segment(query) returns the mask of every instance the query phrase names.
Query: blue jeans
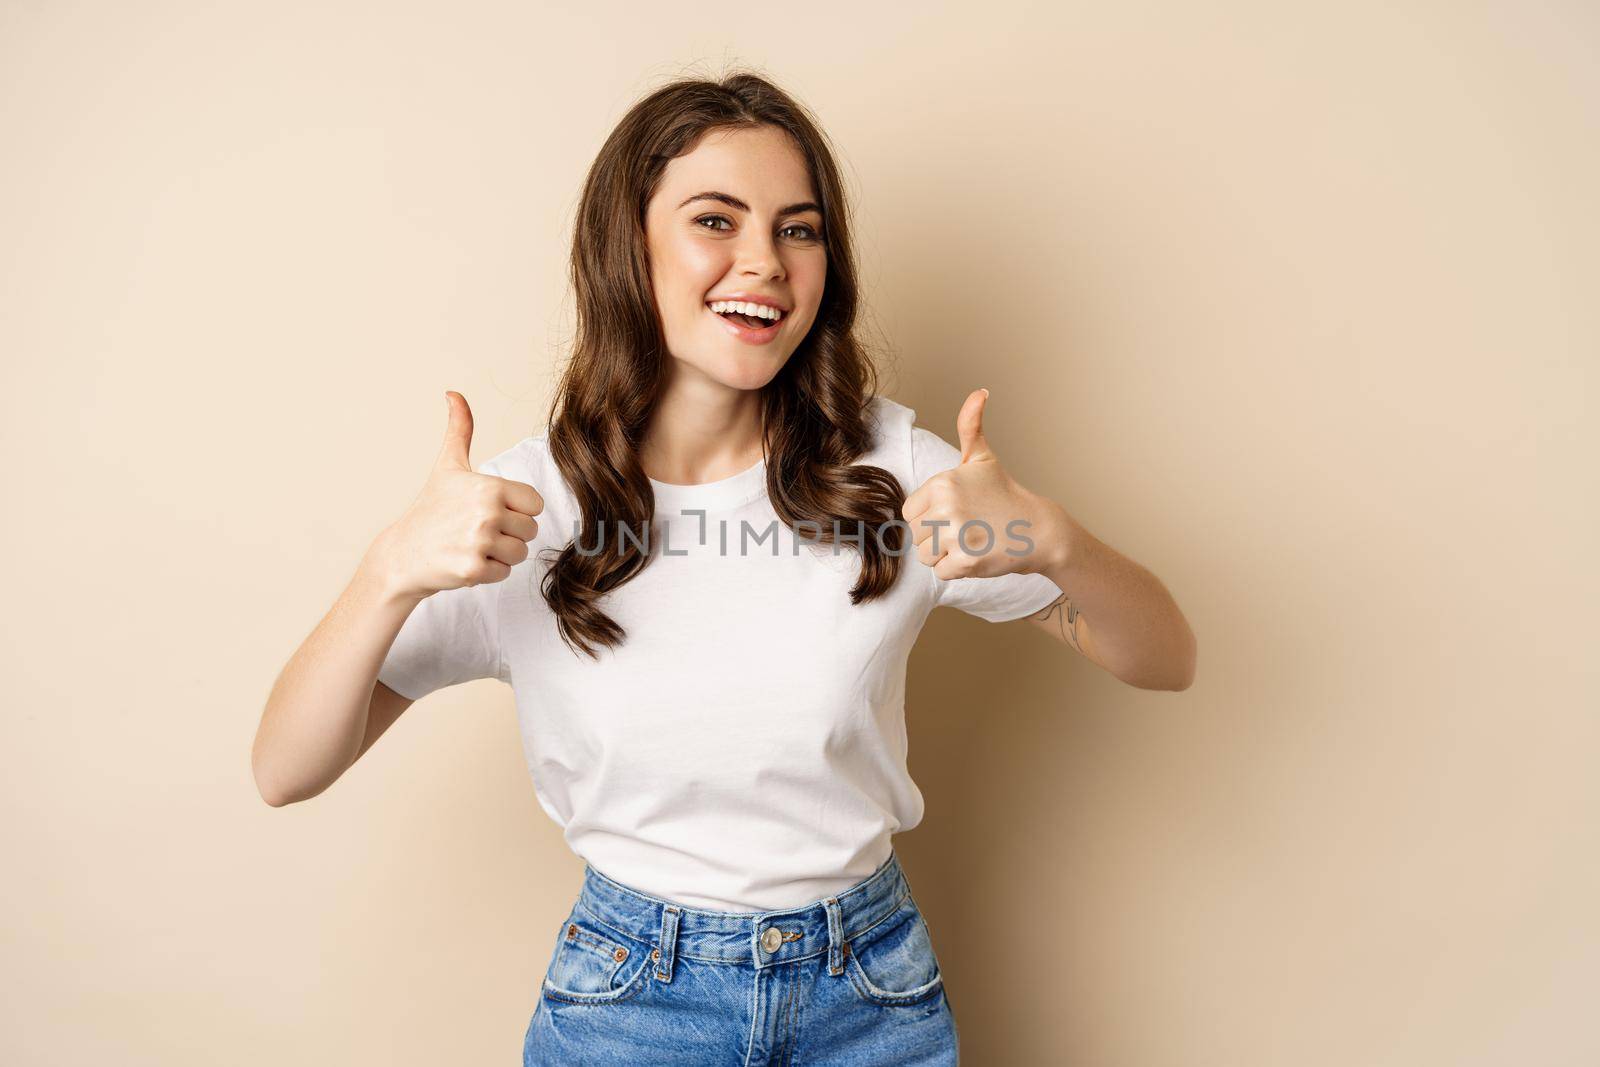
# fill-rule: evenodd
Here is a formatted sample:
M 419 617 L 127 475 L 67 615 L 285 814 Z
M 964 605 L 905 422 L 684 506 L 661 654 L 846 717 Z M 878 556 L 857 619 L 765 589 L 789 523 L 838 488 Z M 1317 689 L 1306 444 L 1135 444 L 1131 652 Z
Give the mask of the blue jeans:
M 802 1064 L 812 1067 L 947 1067 L 958 1063 L 957 1029 L 929 933 L 894 853 L 871 876 L 833 897 L 778 912 L 725 912 L 696 910 L 628 888 L 587 866 L 577 901 L 560 928 L 524 1043 L 524 1067 L 595 1065 L 719 1067 Z

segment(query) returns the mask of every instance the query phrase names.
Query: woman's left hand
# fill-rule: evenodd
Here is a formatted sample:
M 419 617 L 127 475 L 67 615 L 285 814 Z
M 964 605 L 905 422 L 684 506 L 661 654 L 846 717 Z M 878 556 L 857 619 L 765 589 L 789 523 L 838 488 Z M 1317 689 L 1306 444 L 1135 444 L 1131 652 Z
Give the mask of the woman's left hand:
M 901 515 L 910 526 L 919 559 L 941 579 L 1000 576 L 1004 574 L 1038 572 L 1064 564 L 1070 556 L 1079 526 L 1059 504 L 1024 487 L 1012 478 L 983 437 L 982 416 L 988 390 L 979 388 L 969 395 L 956 419 L 963 460 L 956 466 L 932 476 L 906 499 Z

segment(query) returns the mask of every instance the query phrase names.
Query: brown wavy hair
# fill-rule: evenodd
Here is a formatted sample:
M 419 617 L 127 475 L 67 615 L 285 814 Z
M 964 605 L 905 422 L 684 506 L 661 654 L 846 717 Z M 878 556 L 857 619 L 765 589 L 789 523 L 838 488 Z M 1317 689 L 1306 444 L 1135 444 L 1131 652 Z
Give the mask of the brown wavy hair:
M 558 551 L 540 587 L 567 645 L 597 659 L 596 644 L 614 648 L 626 634 L 600 607 L 601 598 L 639 574 L 651 558 L 639 545 L 654 518 L 654 495 L 636 452 L 664 383 L 670 357 L 652 293 L 644 214 L 669 161 L 692 150 L 712 130 L 773 127 L 787 132 L 805 159 L 822 208 L 827 257 L 824 292 L 816 320 L 790 359 L 760 393 L 767 494 L 777 515 L 790 529 L 805 521 L 811 543 L 849 544 L 861 553 L 860 574 L 848 597 L 856 605 L 888 593 L 898 577 L 909 531 L 900 515 L 905 495 L 894 475 L 879 467 L 851 463 L 873 444 L 865 408 L 877 390 L 877 371 L 855 332 L 859 296 L 848 203 L 827 139 L 803 105 L 757 73 L 738 71 L 716 80 L 682 78 L 649 93 L 629 110 L 604 143 L 588 173 L 575 219 L 570 268 L 576 295 L 576 330 L 571 354 L 550 404 L 549 449 L 582 512 L 575 539 Z

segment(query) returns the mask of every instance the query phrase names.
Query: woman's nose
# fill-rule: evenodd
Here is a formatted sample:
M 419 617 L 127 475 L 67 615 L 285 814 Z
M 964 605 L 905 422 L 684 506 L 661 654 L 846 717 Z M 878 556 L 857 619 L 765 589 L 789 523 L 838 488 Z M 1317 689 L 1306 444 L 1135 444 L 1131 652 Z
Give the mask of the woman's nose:
M 782 274 L 782 262 L 775 242 L 772 236 L 749 230 L 739 243 L 738 260 L 738 268 L 741 273 L 748 272 L 766 276 L 777 276 Z

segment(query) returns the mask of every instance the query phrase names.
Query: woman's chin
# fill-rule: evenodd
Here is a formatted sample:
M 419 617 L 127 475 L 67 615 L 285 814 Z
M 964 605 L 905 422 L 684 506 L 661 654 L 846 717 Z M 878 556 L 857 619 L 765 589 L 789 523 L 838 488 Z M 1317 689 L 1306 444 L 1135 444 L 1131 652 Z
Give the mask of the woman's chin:
M 730 388 L 750 391 L 759 390 L 770 383 L 782 365 L 766 360 L 754 360 L 746 359 L 739 361 L 739 366 L 725 368 L 724 373 L 718 376 L 719 380 Z
M 788 353 L 781 353 L 776 349 L 769 346 L 744 353 L 730 354 L 719 353 L 715 358 L 706 361 L 677 358 L 680 373 L 685 371 L 732 389 L 747 391 L 759 390 L 769 384 L 786 361 Z

